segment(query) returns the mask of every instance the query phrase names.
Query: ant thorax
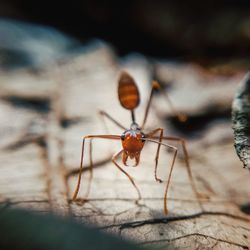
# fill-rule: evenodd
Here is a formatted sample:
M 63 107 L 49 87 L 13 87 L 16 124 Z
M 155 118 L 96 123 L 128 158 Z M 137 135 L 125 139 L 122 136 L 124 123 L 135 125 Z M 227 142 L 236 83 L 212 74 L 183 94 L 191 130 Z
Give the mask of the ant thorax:
M 130 130 L 135 130 L 135 131 L 139 130 L 140 132 L 140 128 L 139 125 L 135 122 L 133 122 L 130 127 Z

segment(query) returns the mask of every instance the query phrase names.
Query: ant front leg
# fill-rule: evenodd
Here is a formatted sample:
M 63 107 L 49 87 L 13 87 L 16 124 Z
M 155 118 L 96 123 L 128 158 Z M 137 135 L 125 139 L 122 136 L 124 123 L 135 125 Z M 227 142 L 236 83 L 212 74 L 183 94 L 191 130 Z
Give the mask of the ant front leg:
M 163 136 L 163 128 L 160 128 L 156 129 L 146 135 L 146 138 L 153 138 L 153 137 L 156 133 L 160 132 L 160 136 L 156 138 L 160 140 L 159 141 L 156 154 L 155 161 L 155 167 L 154 172 L 155 180 L 159 182 L 160 183 L 162 183 L 162 181 L 159 177 L 158 179 L 157 175 L 158 161 L 159 157 L 160 149 Z
M 138 200 L 137 198 L 136 203 L 137 205 L 140 199 L 141 201 L 142 196 L 141 198 L 141 194 L 133 179 L 126 171 L 121 168 L 123 167 L 120 167 L 116 161 L 119 156 L 123 153 L 123 150 L 120 151 L 112 157 L 112 161 L 118 169 L 126 175 L 132 184 L 135 188 L 138 194 Z
M 90 139 L 90 147 L 89 151 L 90 157 L 90 177 L 89 184 L 87 189 L 86 196 L 88 196 L 90 190 L 90 186 L 93 174 L 93 170 L 92 151 L 92 140 L 95 139 L 105 139 L 116 140 L 120 140 L 120 136 L 118 135 L 91 135 L 83 137 L 82 145 L 81 158 L 79 172 L 77 185 L 72 199 L 75 200 L 76 200 L 80 187 L 82 174 L 83 168 L 83 161 L 84 155 L 85 141 L 86 139 Z M 86 197 L 85 198 L 86 200 Z

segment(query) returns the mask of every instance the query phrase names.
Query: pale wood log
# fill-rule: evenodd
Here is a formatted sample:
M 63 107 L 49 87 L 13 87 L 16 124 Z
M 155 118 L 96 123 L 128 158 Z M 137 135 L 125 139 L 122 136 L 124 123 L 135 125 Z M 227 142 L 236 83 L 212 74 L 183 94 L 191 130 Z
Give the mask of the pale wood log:
M 169 213 L 166 217 L 163 213 L 163 198 L 164 184 L 159 184 L 154 181 L 153 170 L 156 147 L 149 144 L 142 153 L 141 164 L 136 168 L 128 168 L 142 192 L 143 200 L 139 205 L 135 204 L 136 193 L 131 184 L 114 166 L 107 158 L 121 148 L 120 142 L 96 141 L 93 149 L 94 161 L 100 165 L 94 169 L 94 177 L 88 202 L 72 202 L 71 200 L 77 179 L 77 170 L 79 165 L 81 146 L 81 136 L 92 134 L 103 134 L 105 130 L 97 114 L 98 109 L 104 109 L 126 126 L 130 126 L 130 113 L 118 106 L 116 81 L 121 69 L 127 69 L 138 82 L 143 101 L 136 115 L 138 122 L 142 120 L 145 103 L 148 97 L 151 77 L 150 64 L 145 58 L 131 57 L 119 64 L 110 48 L 104 46 L 42 70 L 43 74 L 31 75 L 30 81 L 26 81 L 30 72 L 15 72 L 15 79 L 11 73 L 4 73 L 5 81 L 1 81 L 0 91 L 4 96 L 17 95 L 24 98 L 36 97 L 49 98 L 51 106 L 47 113 L 43 113 L 16 107 L 7 102 L 0 102 L 2 117 L 1 129 L 8 131 L 8 118 L 18 110 L 20 119 L 8 134 L 9 139 L 1 143 L 0 192 L 1 202 L 8 201 L 14 206 L 21 206 L 43 212 L 52 211 L 64 216 L 71 214 L 80 221 L 94 225 L 102 230 L 133 240 L 139 244 L 156 246 L 163 250 L 166 245 L 174 248 L 229 249 L 247 249 L 250 245 L 250 216 L 241 211 L 239 206 L 250 201 L 249 175 L 242 169 L 233 149 L 233 138 L 229 131 L 230 122 L 226 121 L 219 126 L 215 123 L 209 127 L 201 137 L 187 142 L 193 172 L 199 191 L 209 196 L 210 200 L 203 200 L 204 212 L 200 209 L 191 188 L 183 160 L 181 149 L 174 171 L 169 194 Z M 32 130 L 28 125 L 33 119 L 44 120 L 43 129 L 35 129 L 37 136 L 16 148 L 12 146 L 25 136 L 30 135 Z M 162 149 L 159 168 L 162 179 L 168 172 L 171 153 Z M 149 119 L 149 127 L 165 127 L 164 122 L 152 108 Z M 78 198 L 83 198 L 88 172 L 85 170 Z M 111 133 L 120 134 L 121 130 L 107 122 Z M 177 75 L 191 68 L 185 65 L 176 69 Z M 182 96 L 187 104 L 193 102 L 193 97 L 188 94 Z M 196 77 L 189 79 L 191 86 L 200 86 Z M 230 82 L 230 91 L 236 87 L 231 84 L 232 79 L 221 79 L 221 84 Z M 156 100 L 154 107 L 158 110 L 164 110 L 163 103 L 159 105 Z M 211 87 L 204 78 L 201 90 Z M 24 91 L 18 83 L 24 81 L 28 84 Z M 44 82 L 43 86 L 34 90 L 35 84 Z M 202 106 L 199 110 L 191 109 L 192 114 L 201 112 Z M 66 126 L 62 127 L 62 121 L 70 121 Z M 167 134 L 172 135 L 173 131 L 167 127 Z M 85 166 L 89 164 L 87 155 L 84 162 Z M 220 131 L 226 131 L 221 138 Z M 182 82 L 176 79 L 177 86 Z M 12 79 L 10 85 L 6 79 Z M 226 98 L 225 105 L 230 104 Z M 198 71 L 192 70 L 193 75 Z M 174 96 L 173 103 L 177 102 Z

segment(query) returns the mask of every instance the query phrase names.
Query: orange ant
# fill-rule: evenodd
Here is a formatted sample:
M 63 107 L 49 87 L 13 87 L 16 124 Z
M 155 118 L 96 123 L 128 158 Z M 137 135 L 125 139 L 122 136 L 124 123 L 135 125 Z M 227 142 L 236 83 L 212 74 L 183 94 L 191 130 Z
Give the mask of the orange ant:
M 141 198 L 141 194 L 133 179 L 117 162 L 118 157 L 122 156 L 122 161 L 125 166 L 127 166 L 127 161 L 128 157 L 135 160 L 135 166 L 139 165 L 140 158 L 140 154 L 146 142 L 152 142 L 158 144 L 155 160 L 154 176 L 156 181 L 161 183 L 162 181 L 157 175 L 157 171 L 160 148 L 162 146 L 172 149 L 174 153 L 171 164 L 164 195 L 164 213 L 168 214 L 167 203 L 167 196 L 171 177 L 177 153 L 177 148 L 171 145 L 162 142 L 163 140 L 174 141 L 181 143 L 183 150 L 187 169 L 192 188 L 196 196 L 200 206 L 202 209 L 201 203 L 199 199 L 200 195 L 197 191 L 193 179 L 189 162 L 189 158 L 185 144 L 185 140 L 178 137 L 169 137 L 163 136 L 163 128 L 158 128 L 146 134 L 142 132 L 146 123 L 154 91 L 161 88 L 157 81 L 153 81 L 150 96 L 147 104 L 143 121 L 141 127 L 136 123 L 134 109 L 140 104 L 140 95 L 136 84 L 133 78 L 127 72 L 122 72 L 118 84 L 118 95 L 120 103 L 124 108 L 131 111 L 132 121 L 130 129 L 127 129 L 117 121 L 104 111 L 100 111 L 100 114 L 115 123 L 119 127 L 125 131 L 120 135 L 88 135 L 83 137 L 81 159 L 77 185 L 73 196 L 73 200 L 76 200 L 79 191 L 81 180 L 81 176 L 83 168 L 83 160 L 85 139 L 90 139 L 90 178 L 92 178 L 93 165 L 92 158 L 92 139 L 97 138 L 102 139 L 121 140 L 122 145 L 122 149 L 112 157 L 112 161 L 118 169 L 126 175 L 138 193 L 137 203 Z M 166 95 L 168 101 L 171 107 L 181 122 L 186 120 L 186 116 L 175 111 L 170 101 Z M 87 198 L 90 190 L 90 182 L 89 184 L 85 199 Z

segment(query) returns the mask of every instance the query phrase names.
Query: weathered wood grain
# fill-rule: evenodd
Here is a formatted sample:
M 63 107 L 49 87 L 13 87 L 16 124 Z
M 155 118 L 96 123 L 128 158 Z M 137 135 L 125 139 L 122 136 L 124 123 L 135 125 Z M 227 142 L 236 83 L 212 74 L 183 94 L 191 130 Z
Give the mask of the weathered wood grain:
M 103 230 L 135 241 L 142 245 L 152 245 L 162 249 L 166 246 L 181 249 L 187 248 L 216 249 L 248 249 L 250 245 L 250 216 L 240 210 L 240 205 L 250 201 L 249 177 L 241 167 L 233 148 L 233 139 L 230 126 L 230 120 L 213 120 L 199 136 L 187 140 L 193 174 L 199 191 L 210 198 L 202 200 L 203 210 L 201 210 L 190 185 L 180 146 L 175 144 L 179 149 L 179 154 L 173 174 L 168 201 L 169 213 L 166 217 L 163 213 L 163 194 L 166 182 L 159 184 L 154 181 L 154 160 L 156 149 L 155 145 L 146 145 L 142 155 L 141 164 L 136 168 L 125 168 L 135 179 L 142 193 L 143 199 L 139 204 L 135 204 L 136 192 L 128 180 L 108 159 L 121 148 L 121 143 L 102 140 L 93 140 L 93 159 L 96 164 L 89 200 L 83 203 L 89 172 L 84 170 L 78 202 L 71 202 L 76 183 L 81 149 L 81 137 L 90 134 L 106 134 L 105 128 L 98 116 L 98 109 L 105 110 L 128 128 L 130 124 L 130 113 L 120 107 L 117 97 L 117 80 L 121 69 L 127 69 L 138 82 L 142 98 L 142 104 L 136 112 L 136 117 L 140 123 L 143 117 L 143 112 L 149 93 L 152 74 L 151 65 L 143 56 L 130 56 L 121 61 L 117 60 L 110 48 L 103 46 L 89 51 L 60 63 L 48 66 L 35 75 L 28 71 L 4 72 L 0 78 L 0 94 L 1 137 L 0 195 L 1 202 L 9 201 L 12 206 L 21 206 L 43 212 L 52 211 L 63 216 L 72 215 L 80 221 L 95 225 Z M 216 95 L 216 103 L 222 100 L 222 106 L 229 109 L 231 95 L 237 87 L 233 82 L 239 77 L 216 79 L 212 87 L 213 79 L 202 78 L 199 70 L 189 65 L 173 65 L 165 66 L 176 73 L 170 77 L 175 80 L 169 93 L 179 109 L 193 115 L 200 114 Z M 157 94 L 149 119 L 148 128 L 165 127 L 164 121 L 166 104 Z M 9 96 L 19 97 L 20 103 L 39 98 L 50 106 L 41 112 L 37 109 L 32 109 L 25 105 L 14 105 Z M 160 177 L 166 178 L 172 153 L 162 149 L 159 165 Z M 107 120 L 108 130 L 115 134 L 122 134 L 121 130 Z M 170 75 L 161 70 L 157 77 L 164 81 Z M 84 166 L 89 166 L 88 147 L 87 142 Z M 174 129 L 166 127 L 167 135 L 173 135 Z M 199 100 L 195 100 L 194 90 L 200 92 Z M 206 96 L 206 102 L 202 103 L 202 96 Z M 225 93 L 216 93 L 221 92 L 226 89 Z

